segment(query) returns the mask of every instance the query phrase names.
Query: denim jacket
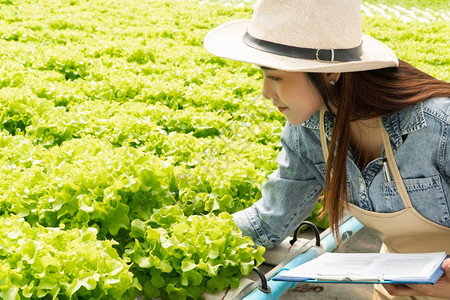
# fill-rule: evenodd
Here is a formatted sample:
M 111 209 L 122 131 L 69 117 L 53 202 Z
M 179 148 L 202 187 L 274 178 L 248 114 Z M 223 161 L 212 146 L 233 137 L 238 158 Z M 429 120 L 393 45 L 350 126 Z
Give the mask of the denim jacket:
M 244 235 L 249 236 L 258 244 L 270 248 L 284 240 L 312 211 L 324 187 L 326 166 L 321 147 L 319 127 L 319 112 L 297 127 L 287 123 L 282 133 L 281 140 L 283 147 L 277 158 L 279 169 L 270 175 L 262 190 L 262 198 L 250 207 L 238 212 L 232 216 Z M 414 208 L 427 219 L 450 228 L 450 98 L 435 98 L 383 117 L 383 123 L 390 137 L 392 149 L 400 172 Z M 350 151 L 347 160 L 347 186 L 350 202 L 368 211 L 382 212 L 394 212 L 405 208 L 393 181 L 389 181 L 383 171 L 383 164 L 386 160 L 384 150 L 380 157 L 370 162 L 362 172 L 359 168 L 355 158 Z M 329 141 L 334 120 L 331 114 L 325 113 L 325 130 Z

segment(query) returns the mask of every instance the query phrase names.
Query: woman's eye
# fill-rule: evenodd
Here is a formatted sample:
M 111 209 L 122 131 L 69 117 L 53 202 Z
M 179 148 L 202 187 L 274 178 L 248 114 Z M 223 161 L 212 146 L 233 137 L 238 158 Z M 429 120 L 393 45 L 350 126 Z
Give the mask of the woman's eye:
M 278 81 L 281 79 L 279 77 L 273 76 L 268 76 L 268 80 L 269 79 L 272 81 Z

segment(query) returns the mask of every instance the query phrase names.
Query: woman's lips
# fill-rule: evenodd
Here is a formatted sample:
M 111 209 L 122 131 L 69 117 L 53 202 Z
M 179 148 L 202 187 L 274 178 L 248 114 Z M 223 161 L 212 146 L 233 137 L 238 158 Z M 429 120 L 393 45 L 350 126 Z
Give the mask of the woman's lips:
M 274 102 L 272 102 L 274 106 L 275 105 L 277 107 L 280 112 L 282 112 L 286 110 L 287 108 L 288 107 L 284 107 L 280 105 L 278 105 Z

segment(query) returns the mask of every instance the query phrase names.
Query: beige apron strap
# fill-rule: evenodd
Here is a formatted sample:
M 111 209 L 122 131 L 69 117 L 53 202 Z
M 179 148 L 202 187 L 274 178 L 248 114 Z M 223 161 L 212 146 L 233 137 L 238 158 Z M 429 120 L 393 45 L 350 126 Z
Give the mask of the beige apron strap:
M 327 162 L 329 154 L 327 142 L 326 137 L 325 127 L 324 123 L 324 119 L 325 111 L 320 111 L 320 123 L 319 121 L 320 127 L 320 135 L 322 150 L 325 161 L 326 162 Z
M 380 118 L 381 129 L 381 133 L 386 155 L 388 162 L 389 168 L 393 176 L 397 189 L 402 200 L 404 204 L 405 208 L 411 208 L 412 206 L 411 202 L 402 178 L 395 160 L 394 154 L 393 154 L 390 141 L 389 136 L 384 127 L 382 123 L 382 119 Z M 329 152 L 327 143 L 324 120 L 325 111 L 320 111 L 320 118 L 319 122 L 320 128 L 320 135 L 322 150 L 324 157 L 325 161 L 327 162 L 329 156 Z
M 389 168 L 393 176 L 397 189 L 404 204 L 405 208 L 411 208 L 412 206 L 410 199 L 405 186 L 397 165 L 392 149 L 390 141 L 389 136 L 382 123 L 381 117 L 380 119 L 381 129 L 381 133 L 382 137 Z

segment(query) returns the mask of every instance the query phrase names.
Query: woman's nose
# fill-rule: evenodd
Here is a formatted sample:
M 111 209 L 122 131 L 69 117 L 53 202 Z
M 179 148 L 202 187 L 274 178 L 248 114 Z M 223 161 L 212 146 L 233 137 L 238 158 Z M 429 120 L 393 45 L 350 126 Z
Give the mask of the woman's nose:
M 262 96 L 267 99 L 276 99 L 276 94 L 272 86 L 272 84 L 271 80 L 264 77 L 262 91 Z

